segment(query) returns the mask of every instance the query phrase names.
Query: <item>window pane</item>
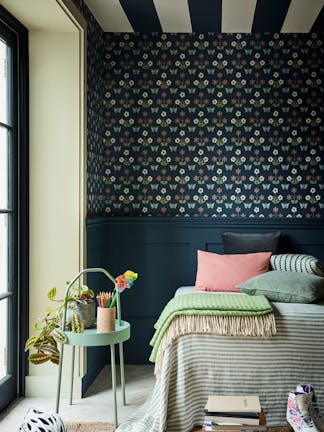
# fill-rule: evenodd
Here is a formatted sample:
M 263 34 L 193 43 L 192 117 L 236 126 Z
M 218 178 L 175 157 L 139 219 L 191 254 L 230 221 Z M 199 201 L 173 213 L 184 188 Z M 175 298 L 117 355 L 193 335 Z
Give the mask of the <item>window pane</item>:
M 0 214 L 0 293 L 8 291 L 8 214 Z M 1 324 L 0 328 L 1 329 Z
M 0 126 L 0 209 L 8 209 L 8 174 L 9 176 L 8 169 L 8 133 L 7 129 Z
M 8 98 L 9 90 L 8 69 L 8 56 L 9 48 L 7 44 L 0 40 L 0 122 L 8 124 Z
M 0 380 L 7 375 L 7 342 L 8 338 L 7 334 L 8 328 L 7 324 L 8 320 L 8 299 L 4 299 L 0 301 L 0 325 L 1 329 L 0 334 Z

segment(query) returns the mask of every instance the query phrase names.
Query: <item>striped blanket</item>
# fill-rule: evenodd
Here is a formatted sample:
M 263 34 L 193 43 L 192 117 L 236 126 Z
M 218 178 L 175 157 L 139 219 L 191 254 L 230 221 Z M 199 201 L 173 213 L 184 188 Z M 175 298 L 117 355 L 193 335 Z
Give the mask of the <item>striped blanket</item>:
M 269 338 L 226 336 L 210 334 L 190 334 L 179 337 L 165 350 L 160 377 L 157 379 L 151 395 L 142 407 L 127 421 L 118 428 L 117 432 L 190 432 L 194 426 L 201 425 L 204 417 L 203 409 L 209 394 L 258 394 L 267 419 L 267 423 L 271 425 L 285 424 L 285 418 L 288 392 L 294 390 L 299 383 L 310 383 L 314 385 L 318 398 L 320 409 L 324 411 L 324 306 L 312 304 L 292 304 L 274 303 L 277 334 Z

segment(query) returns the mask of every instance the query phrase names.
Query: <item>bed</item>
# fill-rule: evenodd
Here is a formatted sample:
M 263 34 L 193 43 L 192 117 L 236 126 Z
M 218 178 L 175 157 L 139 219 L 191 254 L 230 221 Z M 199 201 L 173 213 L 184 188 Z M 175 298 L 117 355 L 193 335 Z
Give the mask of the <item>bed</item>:
M 301 304 L 273 302 L 273 308 L 276 321 L 277 334 L 268 338 L 248 337 L 232 337 L 209 334 L 190 334 L 179 337 L 164 351 L 162 368 L 151 395 L 143 406 L 126 422 L 118 428 L 118 432 L 188 432 L 203 422 L 203 408 L 209 394 L 258 394 L 269 425 L 281 425 L 285 423 L 287 395 L 289 391 L 293 391 L 299 383 L 313 383 L 318 397 L 319 407 L 324 411 L 324 303 Z M 195 292 L 191 285 L 177 289 L 175 296 Z

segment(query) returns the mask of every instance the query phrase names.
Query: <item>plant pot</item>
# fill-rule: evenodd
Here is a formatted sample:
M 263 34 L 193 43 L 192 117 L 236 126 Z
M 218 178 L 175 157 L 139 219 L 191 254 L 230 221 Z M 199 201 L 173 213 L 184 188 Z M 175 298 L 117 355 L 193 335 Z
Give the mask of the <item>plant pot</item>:
M 67 310 L 67 321 L 70 322 L 73 314 L 76 313 L 79 315 L 84 324 L 84 328 L 90 328 L 94 326 L 96 320 L 95 315 L 95 308 L 96 310 L 95 302 L 88 303 L 84 304 L 76 302 L 72 302 L 74 303 L 69 304 Z

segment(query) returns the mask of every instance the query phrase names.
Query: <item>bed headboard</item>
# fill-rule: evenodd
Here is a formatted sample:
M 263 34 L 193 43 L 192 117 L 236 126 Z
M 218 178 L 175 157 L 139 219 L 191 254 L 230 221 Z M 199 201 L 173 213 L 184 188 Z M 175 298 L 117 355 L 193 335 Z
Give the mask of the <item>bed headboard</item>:
M 149 341 L 153 333 L 153 326 L 161 311 L 179 286 L 194 285 L 196 270 L 196 251 L 199 249 L 223 254 L 221 232 L 226 231 L 260 233 L 278 231 L 283 232 L 282 252 L 290 252 L 309 253 L 324 261 L 324 222 L 294 219 L 274 220 L 255 219 L 239 220 L 183 218 L 135 217 L 88 218 L 87 226 L 87 236 L 88 266 L 104 267 L 114 275 L 122 274 L 127 268 L 139 272 L 139 278 L 134 287 L 123 294 L 123 317 L 132 323 L 132 335 L 130 341 L 125 344 L 125 359 L 127 363 L 147 363 L 150 352 Z M 105 286 L 105 281 L 99 278 L 94 281 L 101 291 Z

